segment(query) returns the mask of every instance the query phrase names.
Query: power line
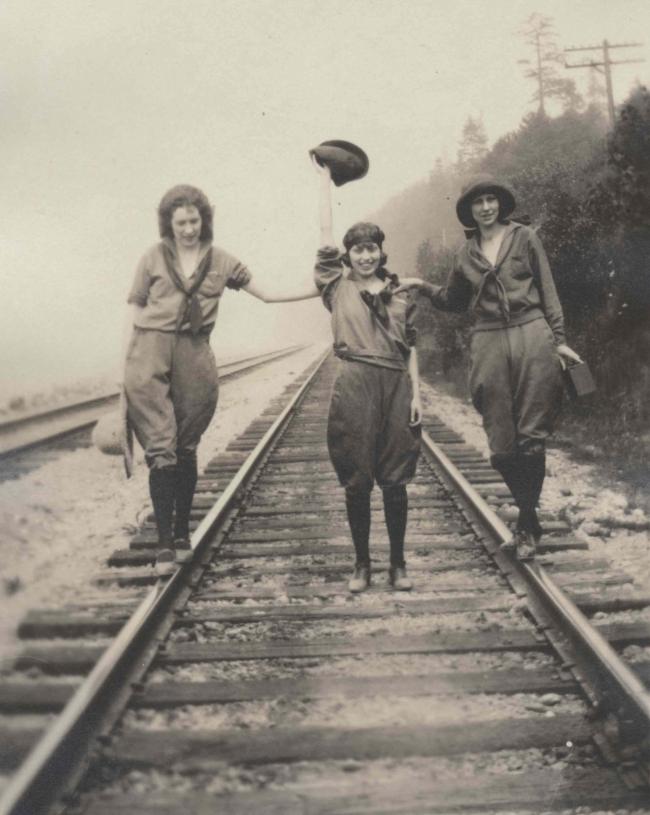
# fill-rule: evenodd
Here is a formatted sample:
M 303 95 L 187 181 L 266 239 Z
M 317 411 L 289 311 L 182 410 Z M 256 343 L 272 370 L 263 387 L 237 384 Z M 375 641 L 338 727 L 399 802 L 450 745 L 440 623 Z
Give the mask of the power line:
M 564 53 L 602 50 L 602 61 L 591 60 L 586 62 L 574 64 L 568 64 L 565 56 L 565 65 L 566 69 L 582 68 L 586 67 L 595 69 L 600 71 L 601 67 L 605 76 L 610 123 L 613 127 L 615 120 L 615 113 L 612 78 L 611 71 L 611 66 L 629 63 L 634 63 L 645 62 L 645 59 L 627 59 L 614 61 L 610 59 L 609 53 L 611 49 L 620 48 L 630 48 L 643 46 L 643 43 L 636 42 L 628 43 L 610 44 L 606 38 L 601 45 L 582 47 L 572 47 L 564 49 Z

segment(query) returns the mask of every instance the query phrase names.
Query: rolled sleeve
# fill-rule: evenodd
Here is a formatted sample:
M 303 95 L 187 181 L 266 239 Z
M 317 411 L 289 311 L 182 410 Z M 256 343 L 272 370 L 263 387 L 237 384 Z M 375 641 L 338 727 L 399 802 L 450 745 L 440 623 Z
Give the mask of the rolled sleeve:
M 556 346 L 565 343 L 564 317 L 546 253 L 540 240 L 534 231 L 530 229 L 529 258 L 534 277 L 538 285 L 544 313 L 547 321 L 552 331 Z
M 149 267 L 146 258 L 143 257 L 137 266 L 133 284 L 129 293 L 127 300 L 128 304 L 135 304 L 144 307 L 147 303 L 151 282 L 151 277 Z
M 250 283 L 252 279 L 252 275 L 246 266 L 237 260 L 233 259 L 233 266 L 228 270 L 225 284 L 227 288 L 234 290 L 238 290 Z
M 467 309 L 471 300 L 472 292 L 471 284 L 464 276 L 456 257 L 445 287 L 425 282 L 421 292 L 429 299 L 433 306 L 440 310 L 452 312 L 461 312 Z
M 343 264 L 339 250 L 335 247 L 323 247 L 318 250 L 316 262 L 314 270 L 314 282 L 325 306 L 331 311 L 332 305 L 332 297 L 343 275 Z

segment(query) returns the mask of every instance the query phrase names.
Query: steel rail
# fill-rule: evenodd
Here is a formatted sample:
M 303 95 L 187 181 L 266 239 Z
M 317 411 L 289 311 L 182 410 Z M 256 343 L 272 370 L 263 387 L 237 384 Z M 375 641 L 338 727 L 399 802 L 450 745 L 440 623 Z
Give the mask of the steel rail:
M 619 726 L 617 737 L 626 738 L 647 750 L 650 737 L 650 694 L 643 684 L 618 655 L 603 636 L 591 625 L 586 617 L 553 581 L 540 563 L 520 561 L 500 549 L 501 544 L 511 542 L 512 533 L 439 446 L 424 431 L 422 437 L 425 448 L 436 462 L 450 485 L 491 536 L 495 545 L 491 551 L 499 565 L 506 564 L 510 574 L 514 568 L 527 587 L 527 593 L 533 602 L 540 604 L 571 643 L 581 684 L 589 683 L 591 691 L 589 695 L 605 711 L 615 713 Z
M 150 646 L 165 617 L 182 591 L 193 568 L 197 566 L 211 541 L 210 536 L 232 508 L 241 488 L 246 485 L 296 409 L 329 353 L 320 360 L 248 456 L 226 489 L 192 535 L 190 543 L 194 556 L 178 566 L 167 582 L 158 581 L 143 600 L 71 698 L 53 724 L 29 753 L 0 798 L 0 815 L 40 815 L 47 812 L 70 791 L 70 785 L 78 782 L 97 738 L 102 735 L 108 711 L 113 718 L 117 713 L 109 708 L 116 694 L 132 681 L 132 666 L 136 666 L 140 677 L 154 658 L 157 648 L 145 660 L 144 651 Z
M 15 428 L 53 418 L 60 414 L 64 414 L 76 410 L 82 410 L 99 406 L 103 403 L 118 399 L 120 394 L 118 390 L 107 392 L 98 396 L 78 401 L 69 402 L 8 419 L 0 421 L 0 434 L 5 434 Z
M 0 422 L 0 459 L 8 458 L 41 445 L 53 442 L 90 428 L 96 424 L 99 417 L 119 400 L 120 392 L 115 391 L 77 402 L 71 402 L 45 410 L 32 413 Z M 220 380 L 225 380 L 237 374 L 303 349 L 306 345 L 296 345 L 265 353 L 234 360 L 218 365 Z M 39 433 L 39 426 L 58 420 L 64 421 L 67 414 L 68 423 L 52 432 L 43 427 Z M 28 433 L 29 438 L 23 438 L 14 447 L 11 443 L 11 437 L 21 433 Z M 10 446 L 2 449 L 3 437 Z
M 240 370 L 245 370 L 267 361 L 271 361 L 276 358 L 296 352 L 303 349 L 308 346 L 304 345 L 298 345 L 290 346 L 272 351 L 226 362 L 221 363 L 217 362 L 220 377 L 227 377 L 236 373 Z M 231 371 L 224 371 L 228 368 L 235 368 Z M 234 366 L 244 366 L 241 369 Z M 246 363 L 252 363 L 247 366 Z

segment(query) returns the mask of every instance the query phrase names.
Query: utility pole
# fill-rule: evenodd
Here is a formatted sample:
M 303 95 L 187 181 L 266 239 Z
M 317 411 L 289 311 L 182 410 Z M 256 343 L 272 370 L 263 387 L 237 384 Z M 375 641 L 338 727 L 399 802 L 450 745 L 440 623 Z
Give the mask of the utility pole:
M 565 55 L 565 67 L 568 69 L 589 67 L 587 68 L 592 68 L 605 75 L 609 117 L 612 128 L 615 122 L 615 111 L 611 70 L 611 66 L 627 63 L 635 63 L 644 62 L 644 59 L 629 59 L 614 61 L 610 59 L 610 50 L 616 48 L 623 48 L 640 47 L 644 43 L 632 43 L 610 44 L 606 38 L 601 45 L 585 47 L 573 47 L 564 49 L 564 53 L 602 50 L 602 61 L 598 62 L 594 59 L 584 62 L 576 64 L 567 64 Z

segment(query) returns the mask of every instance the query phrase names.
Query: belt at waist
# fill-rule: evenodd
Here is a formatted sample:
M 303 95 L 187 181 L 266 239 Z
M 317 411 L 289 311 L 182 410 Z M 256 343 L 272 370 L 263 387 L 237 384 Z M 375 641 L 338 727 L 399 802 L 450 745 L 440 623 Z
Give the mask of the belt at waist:
M 367 352 L 338 348 L 334 345 L 334 352 L 337 357 L 344 360 L 364 363 L 395 370 L 405 371 L 407 368 L 403 358 L 395 356 L 388 356 Z
M 544 315 L 539 308 L 534 308 L 518 314 L 511 314 L 509 319 L 506 323 L 505 319 L 499 317 L 489 318 L 482 318 L 476 321 L 472 327 L 472 332 L 505 329 L 526 324 L 535 320 L 541 319 L 545 319 Z
M 146 332 L 155 331 L 164 334 L 180 336 L 193 336 L 192 332 L 190 328 L 182 329 L 176 332 L 173 328 L 165 329 L 149 327 L 145 327 L 134 325 L 134 329 L 141 332 Z M 211 323 L 202 327 L 196 336 L 209 336 L 213 329 L 215 324 Z

